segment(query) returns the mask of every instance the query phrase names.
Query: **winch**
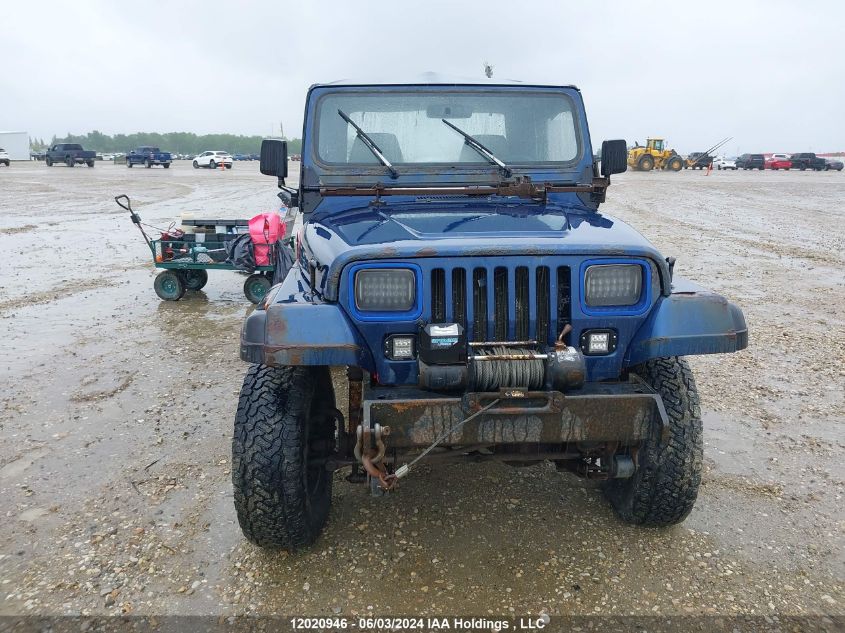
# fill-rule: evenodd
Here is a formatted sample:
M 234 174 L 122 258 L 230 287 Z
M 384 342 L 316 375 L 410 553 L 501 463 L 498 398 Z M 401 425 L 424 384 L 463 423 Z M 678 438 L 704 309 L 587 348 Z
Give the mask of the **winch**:
M 564 343 L 563 339 L 569 331 L 569 326 L 562 331 L 555 345 L 545 347 L 536 340 L 519 341 L 467 342 L 464 328 L 459 323 L 445 324 L 428 324 L 420 330 L 418 349 L 420 387 L 435 391 L 467 390 L 474 392 L 495 392 L 505 388 L 524 388 L 532 390 L 546 390 L 565 391 L 583 386 L 586 376 L 586 363 L 581 351 Z

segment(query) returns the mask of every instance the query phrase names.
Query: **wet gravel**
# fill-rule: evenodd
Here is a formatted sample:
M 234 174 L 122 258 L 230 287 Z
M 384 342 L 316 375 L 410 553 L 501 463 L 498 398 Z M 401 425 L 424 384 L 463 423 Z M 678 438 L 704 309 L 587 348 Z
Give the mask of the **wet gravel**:
M 750 349 L 737 355 L 692 358 L 704 410 L 706 473 L 697 506 L 683 525 L 661 530 L 634 528 L 616 520 L 597 485 L 545 465 L 517 468 L 490 462 L 421 469 L 397 493 L 379 501 L 337 475 L 329 527 L 312 549 L 296 554 L 264 552 L 245 542 L 238 529 L 231 500 L 229 443 L 236 398 L 244 368 L 237 356 L 237 329 L 250 308 L 242 296 L 242 275 L 214 272 L 206 289 L 177 303 L 161 303 L 153 293 L 149 254 L 126 214 L 112 205 L 111 196 L 128 192 L 144 219 L 165 226 L 183 210 L 205 215 L 251 215 L 275 205 L 273 182 L 259 175 L 255 163 L 242 163 L 230 172 L 195 171 L 180 163 L 170 170 L 131 170 L 104 163 L 91 170 L 16 164 L 0 173 L 0 247 L 6 258 L 0 277 L 0 333 L 5 345 L 0 374 L 0 614 L 527 615 L 804 615 L 845 613 L 843 518 L 845 387 L 845 233 L 842 228 L 845 177 L 834 172 L 626 174 L 614 180 L 604 211 L 633 223 L 666 254 L 678 257 L 676 272 L 725 293 L 745 310 L 751 334 Z

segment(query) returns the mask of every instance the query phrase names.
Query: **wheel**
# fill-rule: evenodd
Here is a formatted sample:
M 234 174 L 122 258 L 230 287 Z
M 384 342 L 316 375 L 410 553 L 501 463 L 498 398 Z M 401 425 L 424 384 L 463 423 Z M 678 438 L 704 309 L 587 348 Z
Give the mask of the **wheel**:
M 94 160 L 90 160 L 86 162 L 86 163 L 89 168 L 94 168 L 95 166 L 95 162 Z
M 195 159 L 192 164 L 194 169 L 198 169 L 199 167 L 198 163 Z
M 182 280 L 187 290 L 196 291 L 200 290 L 207 284 L 208 278 L 207 270 L 199 269 L 188 269 L 181 272 Z
M 722 169 L 721 165 L 717 165 L 717 170 L 721 170 Z
M 802 171 L 806 170 L 806 166 L 804 165 L 802 165 L 798 168 Z
M 213 160 L 212 159 L 209 163 L 209 168 L 214 169 L 216 169 L 216 162 Z
M 693 375 L 686 361 L 681 357 L 655 359 L 638 366 L 633 370 L 661 396 L 669 420 L 668 439 L 662 442 L 660 438 L 660 423 L 656 418 L 652 422 L 648 438 L 642 444 L 637 454 L 638 467 L 632 477 L 625 479 L 613 479 L 608 481 L 605 489 L 613 507 L 620 518 L 629 523 L 652 526 L 667 526 L 681 522 L 692 510 L 701 480 L 703 452 L 702 423 L 700 417 L 699 399 Z
M 231 164 L 224 164 L 226 169 L 232 169 L 233 165 Z
M 328 367 L 270 367 L 253 364 L 247 371 L 239 397 L 232 443 L 232 476 L 235 508 L 241 529 L 246 538 L 260 547 L 291 550 L 309 545 L 317 538 L 326 523 L 331 503 L 332 473 L 326 470 L 323 460 L 333 452 L 335 424 L 328 412 L 335 404 Z
M 69 167 L 75 167 L 75 162 L 73 158 L 67 157 L 65 160 L 66 166 Z
M 10 167 L 10 161 L 8 160 L 2 161 L 2 164 L 6 166 L 4 167 Z
M 649 154 L 645 154 L 640 157 L 637 164 L 637 168 L 642 171 L 651 171 L 654 167 L 654 158 Z
M 670 158 L 667 164 L 667 168 L 673 171 L 677 172 L 681 170 L 683 166 L 683 160 L 678 156 L 674 156 Z
M 170 163 L 165 163 L 162 165 L 164 169 L 168 169 L 170 167 Z
M 45 160 L 45 162 L 48 167 L 52 167 L 53 166 L 53 162 L 51 158 L 50 157 L 46 157 Z
M 161 299 L 171 301 L 177 301 L 185 294 L 186 288 L 181 276 L 177 272 L 170 270 L 165 270 L 157 275 L 154 282 L 154 288 L 156 293 Z
M 146 158 L 145 163 L 145 167 L 149 169 L 150 168 L 152 167 L 152 164 L 150 160 Z
M 256 304 L 260 303 L 266 295 L 271 286 L 270 280 L 260 273 L 256 273 L 249 276 L 245 281 L 243 290 L 245 295 L 252 303 Z
M 128 159 L 127 158 L 126 163 L 127 168 L 131 168 L 133 167 L 133 163 Z

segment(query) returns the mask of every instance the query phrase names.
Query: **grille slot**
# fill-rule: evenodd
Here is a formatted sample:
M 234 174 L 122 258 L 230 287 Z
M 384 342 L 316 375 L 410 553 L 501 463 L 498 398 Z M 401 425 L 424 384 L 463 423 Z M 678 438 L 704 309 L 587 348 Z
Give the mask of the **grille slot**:
M 509 300 L 508 291 L 508 269 L 503 267 L 497 267 L 494 271 L 494 315 L 493 332 L 494 340 L 499 341 L 505 341 L 508 337 L 508 328 L 509 324 L 508 311 L 508 304 Z
M 515 282 L 515 336 L 516 340 L 524 341 L 529 339 L 530 316 L 529 281 L 529 273 L 528 268 L 524 266 L 516 267 Z
M 557 323 L 554 335 L 556 338 L 566 325 L 571 323 L 571 293 L 570 270 L 568 266 L 562 266 L 557 268 Z
M 431 278 L 431 306 L 432 322 L 439 323 L 445 322 L 446 318 L 445 276 L 445 272 L 443 268 L 432 269 Z
M 536 277 L 536 339 L 540 342 L 548 342 L 550 338 L 549 330 L 550 316 L 550 281 L 549 268 L 546 266 L 541 266 L 536 269 L 535 275 Z
M 467 304 L 466 273 L 465 269 L 461 268 L 456 268 L 452 270 L 452 305 L 453 321 L 460 324 L 466 329 L 467 325 L 467 319 L 466 308 Z
M 431 322 L 457 322 L 467 330 L 468 341 L 536 340 L 542 345 L 552 344 L 566 324 L 571 323 L 571 291 L 570 268 L 566 266 L 553 267 L 528 265 L 465 268 L 459 267 L 432 268 L 430 275 Z
M 473 271 L 473 334 L 472 339 L 478 342 L 488 340 L 487 335 L 487 269 L 477 268 Z

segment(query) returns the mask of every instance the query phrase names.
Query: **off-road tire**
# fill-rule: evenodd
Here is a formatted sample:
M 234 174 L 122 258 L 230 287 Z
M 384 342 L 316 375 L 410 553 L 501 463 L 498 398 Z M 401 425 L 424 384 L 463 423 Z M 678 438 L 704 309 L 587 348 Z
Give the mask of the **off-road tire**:
M 649 154 L 643 154 L 638 160 L 637 165 L 637 169 L 641 171 L 650 171 L 654 168 L 655 162 L 653 157 Z
M 640 525 L 661 527 L 680 523 L 691 512 L 697 497 L 702 472 L 703 436 L 698 394 L 692 372 L 684 359 L 673 357 L 650 360 L 631 370 L 644 380 L 661 396 L 669 421 L 668 435 L 666 441 L 661 441 L 659 420 L 653 419 L 648 437 L 641 446 L 637 455 L 637 468 L 632 478 L 608 480 L 606 487 L 606 493 L 617 515 L 626 522 Z
M 334 407 L 334 397 L 328 367 L 274 367 L 251 365 L 245 376 L 238 403 L 232 445 L 232 474 L 235 508 L 240 526 L 246 538 L 264 548 L 293 550 L 312 544 L 322 531 L 328 517 L 331 502 L 332 474 L 321 464 L 311 464 L 313 459 L 323 457 L 333 450 L 334 420 L 325 413 Z

